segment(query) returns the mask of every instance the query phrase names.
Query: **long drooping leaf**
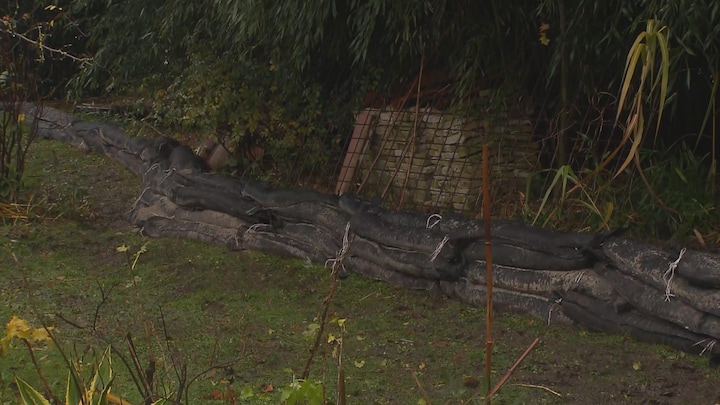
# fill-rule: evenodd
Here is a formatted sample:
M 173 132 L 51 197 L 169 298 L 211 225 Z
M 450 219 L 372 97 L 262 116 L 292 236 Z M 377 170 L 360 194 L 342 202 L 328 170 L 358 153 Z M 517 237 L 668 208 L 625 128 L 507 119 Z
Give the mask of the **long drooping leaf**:
M 667 27 L 656 28 L 656 21 L 651 19 L 647 23 L 646 29 L 638 35 L 628 53 L 616 116 L 616 124 L 620 119 L 627 101 L 628 93 L 639 68 L 639 82 L 636 87 L 632 103 L 629 108 L 627 123 L 622 140 L 610 156 L 601 164 L 602 168 L 631 140 L 631 146 L 627 156 L 615 173 L 613 177 L 617 177 L 621 173 L 636 159 L 644 139 L 646 130 L 645 119 L 646 100 L 657 103 L 657 115 L 655 131 L 655 139 L 657 139 L 667 96 L 670 60 L 668 43 L 665 33 Z M 655 71 L 656 60 L 659 53 L 660 67 L 658 72 Z M 654 106 L 650 105 L 651 112 Z
M 658 31 L 657 39 L 659 48 L 661 53 L 661 72 L 660 79 L 661 81 L 660 86 L 659 107 L 655 135 L 657 138 L 662 118 L 667 95 L 669 76 L 670 62 L 669 49 L 667 39 L 661 32 L 667 27 L 664 27 Z
M 646 37 L 647 33 L 642 31 L 638 36 L 631 47 L 629 51 L 624 71 L 623 82 L 620 96 L 618 100 L 618 108 L 616 116 L 616 120 L 619 120 L 621 114 L 626 101 L 627 93 L 632 82 L 633 75 L 634 75 L 638 60 L 645 48 L 643 41 Z

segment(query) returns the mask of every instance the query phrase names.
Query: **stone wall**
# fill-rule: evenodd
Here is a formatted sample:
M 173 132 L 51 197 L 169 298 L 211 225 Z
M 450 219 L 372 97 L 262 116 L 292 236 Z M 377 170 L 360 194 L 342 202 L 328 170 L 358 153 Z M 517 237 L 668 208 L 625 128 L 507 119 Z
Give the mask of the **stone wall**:
M 482 201 L 482 145 L 487 142 L 490 152 L 491 188 L 502 193 L 515 193 L 525 190 L 527 179 L 536 166 L 538 147 L 532 140 L 532 125 L 528 118 L 504 112 L 488 114 L 484 117 L 468 118 L 431 109 L 420 110 L 416 117 L 415 108 L 403 110 L 370 110 L 373 117 L 368 141 L 364 148 L 358 169 L 359 179 L 355 180 L 361 194 L 383 196 L 391 205 L 426 210 L 452 211 L 472 214 L 478 212 Z

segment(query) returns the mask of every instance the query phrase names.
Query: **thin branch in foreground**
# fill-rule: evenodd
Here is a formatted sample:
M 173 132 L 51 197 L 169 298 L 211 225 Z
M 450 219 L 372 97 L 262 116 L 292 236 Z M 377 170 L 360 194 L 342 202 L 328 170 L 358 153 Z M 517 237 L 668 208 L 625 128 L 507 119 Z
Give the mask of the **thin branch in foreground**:
M 140 363 L 138 355 L 133 342 L 132 337 L 130 333 L 128 333 L 125 338 L 129 350 L 131 359 L 144 389 L 145 393 L 145 403 L 149 405 L 153 402 L 152 399 L 152 391 L 151 386 Z
M 343 262 L 351 243 L 350 232 L 350 222 L 347 222 L 345 230 L 342 247 L 335 258 L 327 262 L 332 262 L 331 281 L 330 290 L 323 302 L 323 308 L 319 322 L 319 327 L 312 347 L 304 368 L 301 379 L 309 379 L 310 370 L 312 362 L 317 353 L 325 328 L 327 321 L 330 306 L 334 298 L 339 280 L 339 275 L 340 271 L 343 267 Z
M 514 373 L 517 368 L 522 362 L 529 354 L 536 345 L 540 342 L 540 338 L 536 338 L 525 351 L 511 367 L 508 371 L 486 396 L 486 399 L 489 400 L 493 396 L 494 396 L 510 377 Z
M 93 60 L 92 58 L 86 57 L 78 57 L 64 50 L 50 47 L 41 42 L 28 37 L 25 35 L 8 28 L 1 31 L 13 36 L 17 37 L 23 40 L 36 46 L 45 51 L 61 56 L 61 58 L 66 58 L 70 59 L 75 62 L 78 62 L 83 64 L 88 63 Z
M 33 349 L 31 345 L 28 340 L 23 338 L 22 341 L 26 346 L 28 350 L 32 362 L 38 375 L 44 386 L 47 392 L 47 395 L 51 396 L 56 403 L 60 403 L 59 399 L 53 392 L 47 380 L 46 379 L 44 374 L 34 354 Z
M 547 387 L 538 385 L 528 384 L 522 384 L 518 383 L 516 384 L 511 384 L 515 386 L 516 386 L 532 388 L 537 388 L 545 390 L 559 397 L 563 397 L 561 396 L 563 395 Z
M 417 372 L 413 372 L 412 374 L 416 384 L 422 396 L 422 397 L 427 405 L 430 405 L 429 396 L 427 392 L 419 380 L 417 374 Z

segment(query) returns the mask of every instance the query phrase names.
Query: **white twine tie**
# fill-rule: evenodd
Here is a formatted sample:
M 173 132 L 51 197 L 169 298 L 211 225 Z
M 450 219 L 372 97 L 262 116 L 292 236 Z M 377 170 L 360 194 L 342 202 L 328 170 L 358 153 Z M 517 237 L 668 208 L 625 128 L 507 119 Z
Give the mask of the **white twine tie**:
M 437 257 L 438 256 L 445 245 L 449 240 L 449 236 L 446 235 L 438 245 L 430 257 L 430 262 L 433 262 Z
M 426 227 L 427 229 L 431 229 L 436 225 L 442 220 L 442 216 L 438 214 L 431 214 L 427 219 L 426 223 Z M 435 219 L 435 221 L 431 223 L 431 219 L 432 220 Z
M 671 286 L 675 271 L 680 261 L 686 252 L 686 248 L 682 248 L 679 254 L 677 259 L 669 264 L 668 268 L 663 275 L 663 280 L 665 283 L 665 301 L 668 302 L 675 296 L 671 291 Z

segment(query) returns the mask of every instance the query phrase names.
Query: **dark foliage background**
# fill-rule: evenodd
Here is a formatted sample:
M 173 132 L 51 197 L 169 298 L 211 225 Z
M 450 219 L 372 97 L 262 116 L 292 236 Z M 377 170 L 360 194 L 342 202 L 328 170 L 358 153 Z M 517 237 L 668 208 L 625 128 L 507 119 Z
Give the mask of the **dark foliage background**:
M 138 99 L 136 115 L 154 126 L 194 131 L 232 146 L 242 170 L 270 177 L 282 172 L 322 167 L 343 153 L 357 110 L 370 106 L 412 106 L 416 102 L 470 115 L 530 100 L 536 106 L 533 118 L 536 139 L 542 144 L 537 176 L 527 194 L 542 195 L 559 169 L 569 167 L 599 205 L 610 200 L 617 209 L 638 183 L 634 166 L 607 186 L 617 165 L 606 167 L 592 180 L 584 180 L 617 145 L 624 125 L 614 126 L 618 94 L 629 49 L 650 18 L 666 29 L 670 51 L 667 105 L 659 135 L 643 137 L 641 155 L 644 167 L 655 168 L 668 160 L 676 164 L 642 184 L 670 182 L 705 190 L 690 216 L 674 208 L 666 213 L 672 229 L 693 229 L 698 224 L 685 217 L 699 217 L 714 225 L 714 205 L 718 78 L 720 74 L 720 5 L 713 1 L 599 1 L 585 0 L 501 1 L 389 0 L 292 2 L 235 0 L 229 1 L 204 0 L 189 2 L 130 0 L 85 0 L 61 3 L 65 23 L 55 28 L 47 43 L 70 48 L 75 54 L 94 58 L 92 64 L 54 64 L 48 75 L 48 89 L 64 83 L 63 94 L 74 100 L 89 96 L 124 95 Z M 665 196 L 662 187 L 642 195 L 654 209 L 685 203 L 683 190 Z M 632 215 L 622 214 L 618 222 L 634 222 Z M 668 157 L 667 151 L 690 150 Z M 311 161 L 299 169 L 298 160 Z M 336 167 L 322 170 L 332 176 Z M 489 91 L 493 97 L 476 97 Z

